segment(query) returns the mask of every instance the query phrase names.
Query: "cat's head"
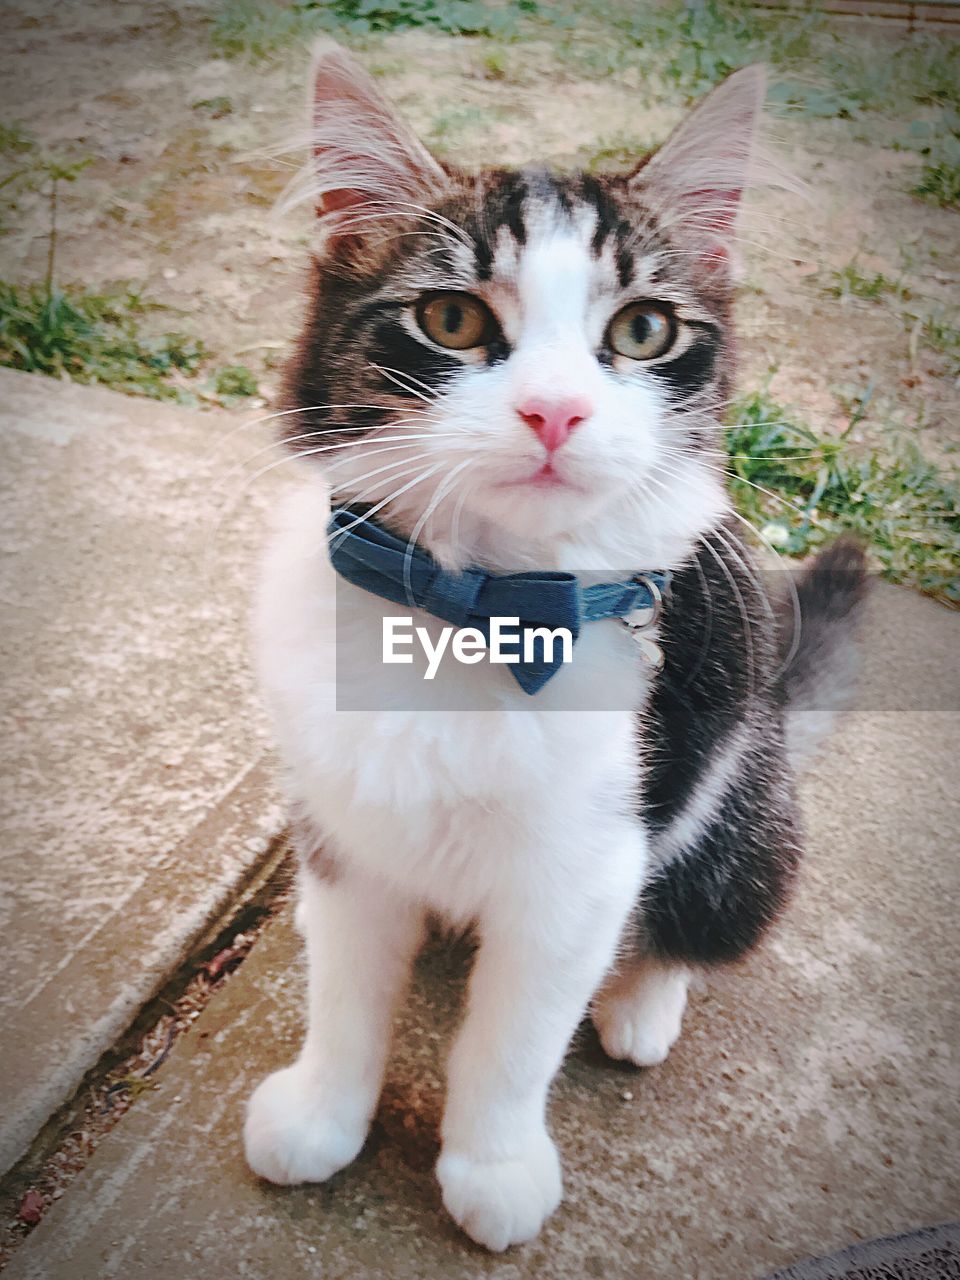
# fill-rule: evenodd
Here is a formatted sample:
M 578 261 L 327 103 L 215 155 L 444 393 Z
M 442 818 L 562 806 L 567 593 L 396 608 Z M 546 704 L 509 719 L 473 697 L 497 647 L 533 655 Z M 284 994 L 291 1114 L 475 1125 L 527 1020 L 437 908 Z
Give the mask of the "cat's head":
M 628 175 L 556 175 L 538 169 L 461 172 L 438 162 L 404 126 L 367 76 L 342 49 L 326 44 L 314 63 L 311 190 L 319 221 L 314 298 L 288 382 L 288 443 L 322 464 L 338 500 L 370 503 L 385 523 L 422 541 L 450 565 L 476 559 L 558 567 L 561 560 L 672 564 L 726 511 L 718 425 L 730 391 L 732 368 L 730 315 L 736 223 L 764 91 L 763 71 L 751 66 L 731 76 L 696 109 L 662 147 Z

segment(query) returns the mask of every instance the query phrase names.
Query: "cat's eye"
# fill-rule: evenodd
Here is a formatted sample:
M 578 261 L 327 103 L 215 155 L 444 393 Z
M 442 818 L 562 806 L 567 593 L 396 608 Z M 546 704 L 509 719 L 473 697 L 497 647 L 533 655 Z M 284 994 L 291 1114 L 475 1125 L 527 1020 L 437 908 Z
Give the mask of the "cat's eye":
M 496 333 L 496 323 L 490 311 L 483 302 L 469 294 L 460 292 L 445 292 L 435 294 L 420 302 L 417 308 L 417 320 L 427 336 L 439 345 L 456 350 L 468 350 L 488 343 Z
M 608 328 L 608 342 L 613 351 L 634 361 L 649 361 L 665 354 L 674 343 L 676 336 L 676 324 L 669 312 L 655 303 L 639 302 L 627 305 L 614 316 Z

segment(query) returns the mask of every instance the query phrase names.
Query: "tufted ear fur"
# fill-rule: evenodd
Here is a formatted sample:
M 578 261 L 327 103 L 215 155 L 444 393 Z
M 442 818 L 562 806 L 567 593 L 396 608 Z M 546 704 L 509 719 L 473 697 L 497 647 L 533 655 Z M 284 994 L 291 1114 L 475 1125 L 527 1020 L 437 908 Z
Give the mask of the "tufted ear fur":
M 632 179 L 671 227 L 713 268 L 727 268 L 733 255 L 735 226 L 744 189 L 749 183 L 756 147 L 756 137 L 766 89 L 766 72 L 761 65 L 751 65 L 732 74 L 707 96 L 677 128 L 662 147 L 640 167 Z
M 442 191 L 447 182 L 444 171 L 383 98 L 370 77 L 343 48 L 330 41 L 320 42 L 315 48 L 310 81 L 312 87 L 310 143 L 313 163 L 308 186 L 321 222 L 321 251 L 334 252 L 348 247 L 384 218 L 405 211 Z

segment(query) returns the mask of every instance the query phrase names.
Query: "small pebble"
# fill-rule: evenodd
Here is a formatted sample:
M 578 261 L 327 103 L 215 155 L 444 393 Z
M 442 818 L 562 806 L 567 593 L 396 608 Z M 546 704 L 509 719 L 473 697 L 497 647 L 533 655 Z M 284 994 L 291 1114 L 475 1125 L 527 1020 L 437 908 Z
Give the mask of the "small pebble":
M 632 1101 L 634 1096 L 630 1090 L 622 1090 L 620 1097 L 625 1101 Z

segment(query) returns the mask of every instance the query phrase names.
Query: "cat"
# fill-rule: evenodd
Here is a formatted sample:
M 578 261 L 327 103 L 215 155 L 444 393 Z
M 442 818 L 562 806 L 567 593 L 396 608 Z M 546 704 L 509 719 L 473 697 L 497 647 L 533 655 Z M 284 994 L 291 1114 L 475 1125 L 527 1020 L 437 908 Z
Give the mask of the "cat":
M 656 152 L 627 175 L 555 174 L 540 169 L 463 172 L 434 160 L 345 51 L 325 43 L 313 62 L 311 197 L 318 209 L 311 302 L 286 385 L 285 444 L 306 457 L 304 486 L 290 499 L 264 564 L 255 624 L 260 679 L 275 725 L 300 857 L 298 920 L 310 966 L 307 1035 L 296 1063 L 265 1078 L 249 1101 L 243 1134 L 253 1172 L 280 1185 L 328 1179 L 362 1149 L 383 1083 L 393 1016 L 430 913 L 479 937 L 465 1014 L 451 1051 L 437 1175 L 446 1209 L 472 1239 L 495 1251 L 533 1238 L 561 1200 L 561 1165 L 545 1119 L 549 1086 L 587 1008 L 609 1056 L 644 1067 L 662 1062 L 679 1034 L 692 974 L 746 955 L 785 907 L 801 855 L 793 768 L 846 696 L 866 581 L 862 551 L 842 539 L 777 592 L 765 590 L 724 485 L 722 414 L 733 388 L 737 220 L 764 96 L 763 69 L 745 67 L 717 87 Z M 331 493 L 334 504 L 455 573 L 670 573 L 658 621 L 648 610 L 643 645 L 617 617 L 584 624 L 572 662 L 531 697 L 502 665 L 444 666 L 438 705 L 414 668 L 356 664 L 354 648 L 399 607 L 337 575 L 327 554 Z M 442 625 L 427 609 L 401 609 L 429 631 Z M 362 685 L 366 709 L 341 709 Z

